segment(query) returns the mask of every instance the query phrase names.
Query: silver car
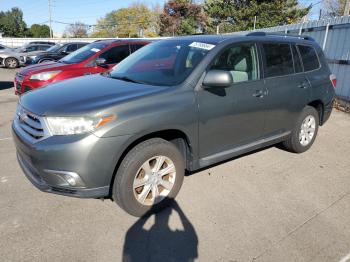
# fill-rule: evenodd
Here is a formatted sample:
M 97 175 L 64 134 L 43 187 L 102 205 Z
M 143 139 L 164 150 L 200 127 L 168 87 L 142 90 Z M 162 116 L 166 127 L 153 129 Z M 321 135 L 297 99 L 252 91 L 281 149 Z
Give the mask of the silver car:
M 25 65 L 25 61 L 24 57 L 28 55 L 34 55 L 38 53 L 45 51 L 52 46 L 48 44 L 31 44 L 20 48 L 14 49 L 7 49 L 2 52 L 0 52 L 0 66 L 2 66 L 8 68 L 16 68 L 22 65 Z

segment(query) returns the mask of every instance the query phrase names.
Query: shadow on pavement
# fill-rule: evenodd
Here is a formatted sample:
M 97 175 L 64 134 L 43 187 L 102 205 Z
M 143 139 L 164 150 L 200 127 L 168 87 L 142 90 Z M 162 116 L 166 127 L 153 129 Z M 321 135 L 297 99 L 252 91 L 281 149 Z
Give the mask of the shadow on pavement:
M 0 90 L 3 90 L 8 89 L 13 87 L 13 82 L 11 81 L 0 81 Z
M 191 262 L 198 257 L 198 238 L 194 228 L 177 203 L 174 200 L 171 205 L 162 211 L 155 214 L 155 222 L 149 230 L 144 229 L 144 225 L 153 215 L 141 218 L 133 225 L 129 229 L 126 234 L 124 244 L 122 261 L 125 262 L 148 261 L 172 261 Z M 169 220 L 170 216 L 173 212 L 177 212 L 183 226 L 183 230 L 171 230 L 169 226 Z

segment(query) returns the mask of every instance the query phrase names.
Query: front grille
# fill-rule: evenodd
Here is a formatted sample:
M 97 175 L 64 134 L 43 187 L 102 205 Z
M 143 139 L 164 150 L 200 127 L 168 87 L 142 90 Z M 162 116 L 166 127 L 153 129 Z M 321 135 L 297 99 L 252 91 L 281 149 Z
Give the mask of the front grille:
M 31 142 L 34 143 L 38 141 L 47 137 L 47 132 L 43 123 L 43 121 L 42 117 L 36 115 L 24 109 L 19 105 L 17 110 L 16 115 L 14 122 L 15 129 L 25 138 Z

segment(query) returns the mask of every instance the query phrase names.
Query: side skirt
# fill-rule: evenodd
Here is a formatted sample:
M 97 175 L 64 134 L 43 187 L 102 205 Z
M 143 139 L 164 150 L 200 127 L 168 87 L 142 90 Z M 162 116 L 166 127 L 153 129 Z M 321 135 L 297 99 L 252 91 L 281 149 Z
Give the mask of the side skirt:
M 280 134 L 261 139 L 251 143 L 236 147 L 232 149 L 214 154 L 203 158 L 199 159 L 199 168 L 203 168 L 210 165 L 224 161 L 229 159 L 255 150 L 264 147 L 275 144 L 281 142 L 287 137 L 289 136 L 291 132 L 289 131 Z

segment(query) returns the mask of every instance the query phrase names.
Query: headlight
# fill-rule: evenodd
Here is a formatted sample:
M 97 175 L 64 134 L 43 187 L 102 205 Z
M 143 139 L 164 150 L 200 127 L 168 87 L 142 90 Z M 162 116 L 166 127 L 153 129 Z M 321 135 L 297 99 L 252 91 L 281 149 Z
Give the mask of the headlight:
M 34 60 L 37 56 L 38 55 L 33 55 L 29 56 L 30 59 Z
M 96 118 L 90 117 L 46 117 L 46 122 L 51 135 L 70 135 L 87 133 L 93 131 L 99 127 L 104 125 L 114 120 L 116 116 L 108 116 L 104 117 L 100 117 Z
M 48 71 L 50 72 L 45 72 L 32 75 L 30 78 L 32 80 L 39 80 L 44 81 L 48 80 L 52 78 L 61 72 L 62 71 Z

